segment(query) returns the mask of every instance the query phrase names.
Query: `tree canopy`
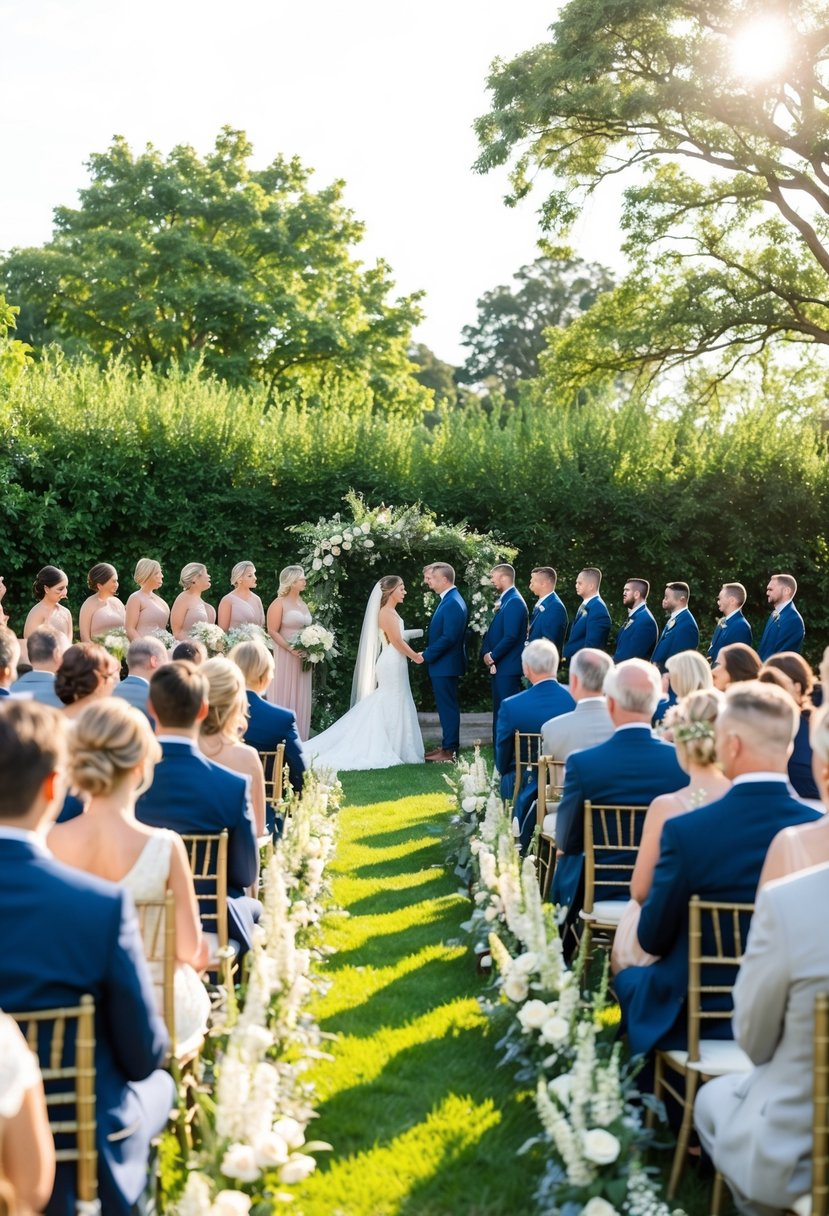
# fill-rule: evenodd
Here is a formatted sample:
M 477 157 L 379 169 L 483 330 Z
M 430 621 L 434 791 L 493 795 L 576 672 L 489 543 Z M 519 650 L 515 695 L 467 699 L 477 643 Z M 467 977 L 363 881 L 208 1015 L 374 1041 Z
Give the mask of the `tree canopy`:
M 311 172 L 296 159 L 275 158 L 264 170 L 251 169 L 252 147 L 243 132 L 224 127 L 204 160 L 186 144 L 174 148 L 165 158 L 151 144 L 136 156 L 121 136 L 87 162 L 91 183 L 81 191 L 78 208 L 57 207 L 53 238 L 41 248 L 14 249 L 0 266 L 0 280 L 9 299 L 21 304 L 20 336 L 38 347 L 55 340 L 71 353 L 87 353 L 104 360 L 120 355 L 137 367 L 165 368 L 202 361 L 206 369 L 235 384 L 262 380 L 272 388 L 310 370 L 319 376 L 352 373 L 367 378 L 382 404 L 428 404 L 428 397 L 412 378 L 406 353 L 412 327 L 420 318 L 417 295 L 391 300 L 393 285 L 385 262 L 366 268 L 351 253 L 364 231 L 342 200 L 344 185 L 340 180 L 316 191 L 309 186 Z
M 553 348 L 560 384 L 628 371 L 653 375 L 706 354 L 723 359 L 722 375 L 775 340 L 829 345 L 829 6 L 820 0 L 784 0 L 772 12 L 759 0 L 567 0 L 551 30 L 551 39 L 506 62 L 496 62 L 490 75 L 491 111 L 477 121 L 480 171 L 511 163 L 513 204 L 530 192 L 534 177 L 555 175 L 541 208 L 544 228 L 566 234 L 590 194 L 611 177 L 633 171 L 623 209 L 624 247 L 633 269 L 615 291 L 602 296 L 593 310 L 557 338 Z

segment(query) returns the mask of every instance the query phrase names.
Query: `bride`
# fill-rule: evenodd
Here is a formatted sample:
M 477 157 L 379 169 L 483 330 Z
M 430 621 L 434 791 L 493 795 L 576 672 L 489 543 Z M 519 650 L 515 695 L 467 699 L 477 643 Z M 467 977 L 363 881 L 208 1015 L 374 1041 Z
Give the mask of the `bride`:
M 327 730 L 310 740 L 305 746 L 315 768 L 342 771 L 381 769 L 403 764 L 424 762 L 424 750 L 415 706 L 410 690 L 406 659 L 422 664 L 424 658 L 407 644 L 406 637 L 422 636 L 420 631 L 405 631 L 397 609 L 407 594 L 400 576 L 386 575 L 373 588 L 365 613 L 352 686 L 351 709 Z

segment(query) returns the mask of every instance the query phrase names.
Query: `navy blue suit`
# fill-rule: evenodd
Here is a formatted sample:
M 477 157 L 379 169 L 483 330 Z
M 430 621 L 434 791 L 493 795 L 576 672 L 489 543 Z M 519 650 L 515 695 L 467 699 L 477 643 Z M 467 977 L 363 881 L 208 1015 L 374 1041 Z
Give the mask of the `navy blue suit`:
M 561 658 L 569 619 L 566 608 L 557 593 L 553 591 L 537 603 L 533 609 L 530 618 L 527 643 L 544 638 L 552 642 L 556 647 Z
M 288 766 L 291 786 L 297 793 L 301 793 L 305 768 L 297 731 L 295 715 L 291 710 L 273 705 L 249 689 L 247 695 L 249 715 L 244 741 L 258 751 L 274 751 L 281 743 L 285 743 L 285 761 Z
M 172 1077 L 158 1070 L 168 1044 L 168 1035 L 158 1014 L 131 897 L 119 887 L 64 865 L 32 841 L 0 837 L 0 933 L 3 945 L 3 962 L 0 968 L 0 1006 L 9 1013 L 77 1005 L 84 993 L 94 997 L 96 1032 L 96 1106 L 99 1191 L 103 1213 L 126 1216 L 144 1191 L 151 1138 L 163 1129 L 175 1098 Z M 46 1211 L 50 1216 L 67 1216 L 75 1211 L 75 1164 L 59 1164 L 54 1192 Z
M 616 647 L 613 658 L 616 663 L 633 658 L 649 661 L 657 642 L 659 630 L 655 619 L 645 604 L 635 610 L 620 629 L 616 639 Z
M 664 628 L 650 660 L 664 673 L 665 663 L 669 657 L 687 650 L 697 650 L 699 645 L 699 629 L 695 620 L 688 608 L 684 608 L 676 616 L 669 619 Z
M 162 761 L 156 766 L 152 786 L 137 800 L 136 811 L 138 819 L 151 826 L 169 828 L 181 834 L 217 833 L 227 828 L 229 833 L 227 874 L 229 936 L 240 944 L 243 950 L 249 949 L 254 925 L 261 910 L 257 901 L 246 896 L 245 889 L 256 881 L 258 869 L 258 851 L 255 825 L 250 800 L 248 779 L 208 760 L 188 739 L 182 738 L 181 742 L 162 740 Z M 199 879 L 194 884 L 199 895 Z
M 724 646 L 740 642 L 752 646 L 752 633 L 750 625 L 741 611 L 737 611 L 734 615 L 727 619 L 722 625 L 718 624 L 715 630 L 707 653 L 712 665 L 716 662 L 719 652 Z
M 456 753 L 460 746 L 460 713 L 458 695 L 458 681 L 467 669 L 465 642 L 468 613 L 467 605 L 455 586 L 451 586 L 442 597 L 429 623 L 427 634 L 427 645 L 422 654 L 427 665 L 442 730 L 442 749 Z
M 513 585 L 502 594 L 500 604 L 484 636 L 481 647 L 481 656 L 491 654 L 497 672 L 492 678 L 493 718 L 493 742 L 497 736 L 497 721 L 500 706 L 504 699 L 521 691 L 522 657 L 527 635 L 528 615 L 526 603 Z
M 673 745 L 655 737 L 646 725 L 617 730 L 604 744 L 572 753 L 567 760 L 562 798 L 559 805 L 556 833 L 557 847 L 566 855 L 558 859 L 553 881 L 552 900 L 569 908 L 571 917 L 581 907 L 584 855 L 584 803 L 587 799 L 596 804 L 648 805 L 656 796 L 677 790 L 688 784 L 689 777 L 679 766 Z M 620 899 L 629 893 L 620 889 Z M 603 898 L 614 897 L 608 892 Z
M 802 616 L 790 600 L 780 611 L 776 620 L 774 612 L 770 615 L 757 650 L 760 658 L 763 662 L 773 655 L 786 651 L 800 652 L 805 634 L 805 628 Z
M 580 650 L 587 647 L 605 650 L 611 626 L 611 618 L 605 602 L 599 596 L 595 596 L 580 607 L 570 629 L 569 637 L 563 651 L 563 656 L 569 660 Z
M 705 900 L 752 903 L 767 850 L 774 836 L 784 828 L 819 818 L 821 814 L 792 797 L 784 781 L 738 783 L 721 799 L 688 813 L 668 819 L 662 829 L 660 855 L 650 892 L 642 908 L 637 935 L 644 950 L 661 957 L 652 966 L 628 968 L 617 975 L 614 986 L 621 1005 L 632 1053 L 643 1054 L 658 1046 L 677 1048 L 687 1046 L 688 928 L 688 903 L 694 893 Z M 730 1022 L 713 1023 L 706 1028 L 705 1037 L 732 1038 Z

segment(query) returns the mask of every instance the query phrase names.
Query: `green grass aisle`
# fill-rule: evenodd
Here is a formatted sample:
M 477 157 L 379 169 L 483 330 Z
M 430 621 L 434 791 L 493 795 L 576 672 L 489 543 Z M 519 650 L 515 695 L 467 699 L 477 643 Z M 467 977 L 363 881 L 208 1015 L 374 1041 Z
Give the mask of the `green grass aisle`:
M 475 999 L 481 987 L 460 923 L 468 916 L 469 903 L 457 893 L 457 882 L 444 868 L 448 797 L 439 766 L 411 766 L 373 774 L 344 774 L 345 798 L 337 854 L 333 868 L 335 903 L 350 914 L 328 917 L 325 940 L 338 950 L 325 968 L 332 988 L 316 1009 L 323 1029 L 341 1036 L 331 1049 L 336 1060 L 319 1064 L 314 1074 L 321 1116 L 309 1133 L 334 1145 L 334 1154 L 320 1156 L 318 1170 L 299 1191 L 295 1209 L 307 1216 L 508 1216 L 526 1210 L 535 1181 L 526 1158 L 515 1158 L 516 1149 L 538 1126 L 527 1096 L 517 1096 L 510 1069 L 497 1069 L 494 1045 Z

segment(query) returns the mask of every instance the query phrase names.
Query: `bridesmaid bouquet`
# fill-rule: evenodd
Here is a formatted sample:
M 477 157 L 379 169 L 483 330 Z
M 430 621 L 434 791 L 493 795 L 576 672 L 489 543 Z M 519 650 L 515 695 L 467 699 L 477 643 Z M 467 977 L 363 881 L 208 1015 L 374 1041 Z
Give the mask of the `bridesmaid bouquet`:
M 147 636 L 152 637 L 161 642 L 164 647 L 169 651 L 175 647 L 176 643 L 174 635 L 167 630 L 158 627 L 151 630 Z
M 119 626 L 109 631 L 105 634 L 96 636 L 93 640 L 101 645 L 120 663 L 124 661 L 129 647 L 129 640 L 125 627 Z
M 229 650 L 239 643 L 250 641 L 256 641 L 261 643 L 269 650 L 273 651 L 273 642 L 265 629 L 258 625 L 251 623 L 246 623 L 230 629 L 227 635 L 227 649 Z
M 291 649 L 304 652 L 303 663 L 303 670 L 308 670 L 325 660 L 336 657 L 338 653 L 335 646 L 335 635 L 318 623 L 313 623 L 303 629 L 291 639 L 290 645 Z
M 189 636 L 193 639 L 201 642 L 205 647 L 209 655 L 213 656 L 224 654 L 228 648 L 228 638 L 224 631 L 217 625 L 202 621 L 197 623 L 191 628 Z

